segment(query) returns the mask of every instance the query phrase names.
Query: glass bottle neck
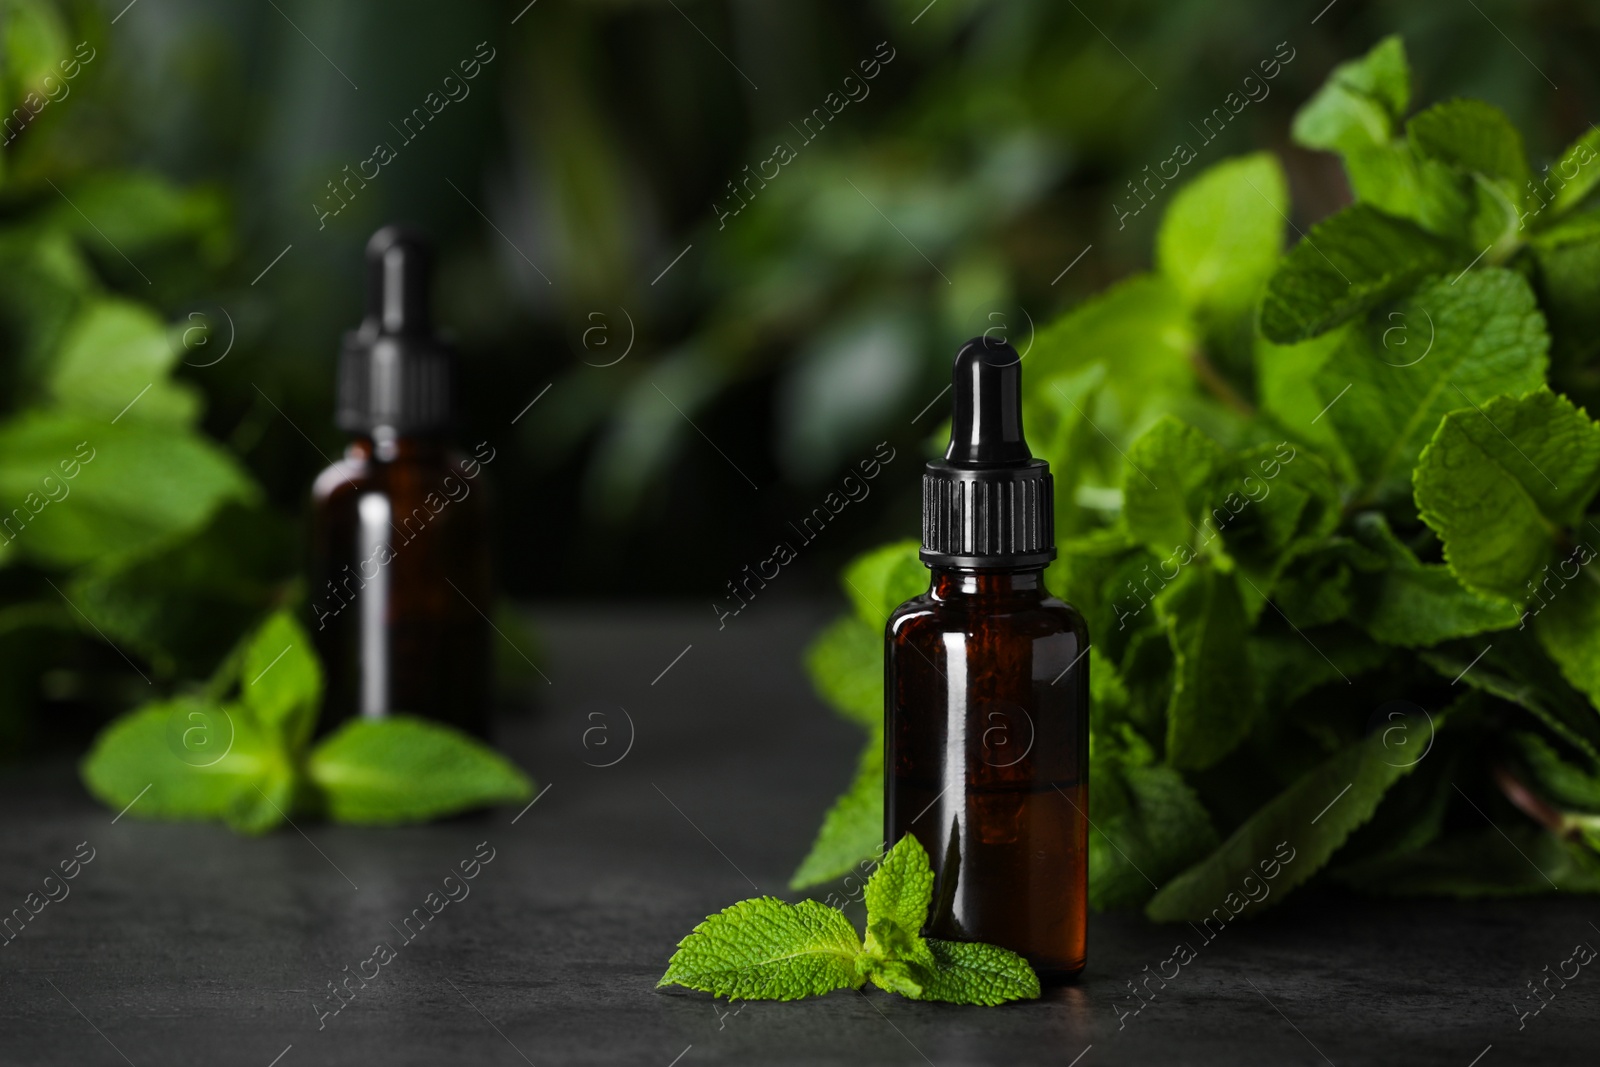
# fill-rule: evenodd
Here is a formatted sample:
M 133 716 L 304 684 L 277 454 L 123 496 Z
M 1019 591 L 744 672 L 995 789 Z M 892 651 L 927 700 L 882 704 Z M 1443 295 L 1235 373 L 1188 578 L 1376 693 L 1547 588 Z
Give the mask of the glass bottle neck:
M 390 462 L 398 460 L 432 460 L 444 457 L 450 445 L 445 437 L 432 434 L 404 436 L 382 429 L 369 434 L 355 437 L 346 448 L 347 457 L 361 459 L 374 459 L 380 462 Z
M 933 567 L 931 594 L 936 600 L 949 600 L 970 596 L 1001 596 L 1010 595 L 1035 598 L 1049 595 L 1043 580 L 1043 568 L 1019 570 L 979 570 L 939 567 Z

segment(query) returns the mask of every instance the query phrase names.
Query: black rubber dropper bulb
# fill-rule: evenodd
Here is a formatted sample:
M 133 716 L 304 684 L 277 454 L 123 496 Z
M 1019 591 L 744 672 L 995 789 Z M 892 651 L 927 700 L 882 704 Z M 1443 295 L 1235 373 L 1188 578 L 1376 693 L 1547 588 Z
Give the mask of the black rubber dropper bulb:
M 944 459 L 928 462 L 923 481 L 923 531 L 921 559 L 932 566 L 990 569 L 1042 567 L 1055 557 L 1052 484 L 1047 462 L 1033 457 L 1023 433 L 1021 356 L 1006 342 L 981 336 L 962 344 L 953 362 L 951 438 Z
M 1021 358 L 1008 343 L 979 336 L 962 345 L 955 359 L 953 369 L 953 412 L 950 443 L 944 458 L 953 466 L 976 468 L 1026 464 L 1032 457 L 1022 429 Z

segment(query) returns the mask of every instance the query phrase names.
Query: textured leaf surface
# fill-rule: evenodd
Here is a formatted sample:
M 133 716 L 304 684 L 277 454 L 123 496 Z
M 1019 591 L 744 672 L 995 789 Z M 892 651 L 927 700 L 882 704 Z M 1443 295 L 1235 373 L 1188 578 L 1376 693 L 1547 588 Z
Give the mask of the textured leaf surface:
M 415 718 L 398 716 L 379 720 L 353 719 L 319 744 L 310 755 L 306 771 L 322 792 L 328 813 L 339 822 L 380 825 L 417 821 L 491 805 L 525 800 L 532 796 L 532 782 L 522 771 L 492 749 L 452 728 Z
M 844 914 L 811 899 L 792 905 L 770 896 L 740 902 L 701 922 L 680 944 L 658 986 L 675 984 L 730 998 L 791 1000 L 844 988 L 859 988 L 864 980 L 855 966 L 863 948 L 855 931 Z
M 1493 268 L 1425 285 L 1380 322 L 1381 331 L 1355 331 L 1317 374 L 1318 389 L 1332 406 L 1327 412 L 1365 483 L 1366 497 L 1389 497 L 1409 493 L 1409 475 L 1444 414 L 1483 403 L 1502 393 L 1525 393 L 1543 386 L 1549 340 L 1532 291 L 1519 275 Z
M 1407 137 L 1419 155 L 1439 161 L 1459 170 L 1480 175 L 1494 183 L 1513 208 L 1520 208 L 1529 173 L 1521 136 L 1502 110 L 1482 101 L 1467 99 L 1456 99 L 1433 106 L 1417 114 L 1407 124 Z
M 995 945 L 927 939 L 935 965 L 926 972 L 921 993 L 918 999 L 993 1006 L 1012 1000 L 1037 998 L 1040 994 L 1040 985 L 1036 974 L 1022 956 Z
M 1600 144 L 1600 130 L 1592 126 L 1568 147 L 1550 170 L 1554 175 L 1555 191 L 1550 196 L 1549 210 L 1555 214 L 1565 213 L 1583 202 L 1600 182 Z
M 1522 602 L 1528 597 L 1528 584 L 1551 558 L 1553 536 L 1563 527 L 1575 525 L 1600 486 L 1600 427 L 1564 398 L 1543 389 L 1522 398 L 1499 397 L 1474 410 L 1457 411 L 1445 418 L 1422 456 L 1415 474 L 1415 497 L 1422 518 L 1442 538 L 1447 561 L 1463 583 L 1486 594 Z
M 907 956 L 911 954 L 921 955 L 921 932 L 932 897 L 934 879 L 928 857 L 923 847 L 914 836 L 907 834 L 890 849 L 867 881 L 864 892 L 868 926 L 866 944 L 869 952 Z
M 1220 907 L 1225 913 L 1248 910 L 1256 905 L 1245 902 L 1236 908 L 1228 901 L 1243 901 L 1241 886 L 1246 876 L 1262 877 L 1259 864 L 1284 857 L 1276 852 L 1284 842 L 1294 857 L 1283 864 L 1271 883 L 1271 899 L 1278 899 L 1321 869 L 1354 830 L 1369 820 L 1389 787 L 1412 768 L 1385 745 L 1387 734 L 1380 731 L 1344 749 L 1298 780 L 1246 820 L 1214 853 L 1163 886 L 1146 907 L 1147 916 L 1158 921 L 1201 920 Z
M 1424 276 L 1446 270 L 1459 255 L 1448 245 L 1412 223 L 1386 214 L 1359 202 L 1316 224 L 1279 264 L 1268 285 L 1262 306 L 1261 329 L 1269 340 L 1282 344 L 1299 342 L 1323 332 L 1408 289 Z
M 1097 756 L 1092 764 L 1089 809 L 1093 824 L 1089 836 L 1089 895 L 1092 906 L 1104 910 L 1142 906 L 1154 892 L 1147 877 L 1160 883 L 1209 854 L 1219 842 L 1208 813 L 1178 772 L 1164 765 L 1135 765 L 1118 758 Z
M 1544 649 L 1559 666 L 1563 675 L 1572 686 L 1586 695 L 1592 705 L 1600 709 L 1600 574 L 1593 570 L 1596 564 L 1591 561 L 1579 574 L 1556 593 L 1535 620 L 1534 631 Z
M 859 760 L 856 775 L 849 789 L 837 799 L 826 815 L 810 850 L 790 880 L 790 889 L 805 888 L 848 874 L 863 860 L 876 856 L 883 847 L 883 736 L 881 721 L 867 741 Z
M 1199 430 L 1171 416 L 1164 416 L 1128 448 L 1128 467 L 1124 475 L 1124 519 L 1131 534 L 1164 559 L 1179 545 L 1188 545 L 1198 537 L 1197 523 L 1207 504 L 1212 476 L 1226 457 L 1221 447 Z
M 1369 512 L 1356 520 L 1356 533 L 1365 545 L 1382 555 L 1385 567 L 1357 579 L 1354 618 L 1375 640 L 1407 648 L 1426 647 L 1447 640 L 1518 625 L 1522 615 L 1511 601 L 1483 596 L 1464 588 L 1445 564 L 1422 564 L 1411 551 L 1396 538 L 1381 515 Z
M 1525 633 L 1513 632 L 1500 636 L 1479 655 L 1440 651 L 1424 653 L 1421 660 L 1454 683 L 1464 684 L 1520 707 L 1532 714 L 1556 735 L 1600 765 L 1600 718 L 1579 692 L 1564 683 L 1543 649 Z
M 1201 769 L 1217 762 L 1240 742 L 1254 723 L 1260 702 L 1245 640 L 1249 627 L 1234 578 L 1202 563 L 1192 567 L 1157 599 L 1157 606 L 1167 630 L 1175 658 L 1172 689 L 1167 718 L 1166 752 L 1169 763 L 1181 769 Z

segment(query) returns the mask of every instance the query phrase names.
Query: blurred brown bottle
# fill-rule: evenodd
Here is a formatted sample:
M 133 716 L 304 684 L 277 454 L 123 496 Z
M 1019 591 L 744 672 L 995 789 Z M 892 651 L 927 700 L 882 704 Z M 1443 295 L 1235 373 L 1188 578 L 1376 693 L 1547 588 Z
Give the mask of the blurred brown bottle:
M 391 225 L 378 231 L 367 244 L 367 310 L 360 328 L 346 335 L 339 366 L 337 425 L 353 437 L 344 457 L 319 474 L 313 486 L 311 626 L 327 678 L 319 731 L 326 733 L 351 718 L 411 714 L 435 720 L 486 738 L 492 690 L 489 612 L 494 602 L 489 545 L 489 503 L 483 468 L 495 455 L 486 443 L 468 455 L 451 438 L 455 353 L 434 331 L 429 308 L 433 253 L 425 239 L 406 229 Z

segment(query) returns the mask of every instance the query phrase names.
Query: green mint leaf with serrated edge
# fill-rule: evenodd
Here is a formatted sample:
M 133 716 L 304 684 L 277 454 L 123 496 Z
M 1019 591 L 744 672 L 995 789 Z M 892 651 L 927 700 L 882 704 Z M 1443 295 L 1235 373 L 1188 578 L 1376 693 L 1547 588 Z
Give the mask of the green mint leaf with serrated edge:
M 405 715 L 385 718 L 351 720 L 312 749 L 307 765 L 308 776 L 319 792 L 328 814 L 339 822 L 379 825 L 418 821 L 492 805 L 525 800 L 532 796 L 532 783 L 528 776 L 491 748 L 450 727 Z
M 899 958 L 921 963 L 931 962 L 920 934 L 932 898 L 934 878 L 926 852 L 916 838 L 908 834 L 887 853 L 869 878 L 864 890 L 867 918 L 866 952 L 886 958 Z
M 1502 393 L 1523 393 L 1543 386 L 1549 344 L 1543 317 L 1527 281 L 1512 272 L 1496 268 L 1426 283 L 1380 321 L 1382 328 L 1352 331 L 1316 374 L 1315 382 L 1325 405 L 1345 390 L 1349 392 L 1327 411 L 1364 484 L 1359 496 L 1368 499 L 1392 499 L 1409 493 L 1409 474 L 1444 414 L 1485 402 Z
M 240 697 L 261 725 L 278 736 L 290 751 L 297 751 L 304 745 L 314 724 L 322 689 L 322 671 L 309 637 L 287 612 L 278 612 L 271 616 L 257 631 L 246 648 L 240 674 Z
M 1471 254 L 1443 241 L 1410 222 L 1386 214 L 1366 204 L 1356 203 L 1314 225 L 1280 262 L 1267 287 L 1260 313 L 1260 328 L 1269 340 L 1281 344 L 1303 341 L 1336 326 L 1409 289 L 1422 278 L 1471 259 Z
M 738 902 L 702 922 L 681 941 L 657 987 L 674 984 L 729 998 L 791 1000 L 844 988 L 859 989 L 866 979 L 858 972 L 857 963 L 862 951 L 859 937 L 843 913 L 811 899 L 792 905 L 771 896 Z
M 152 703 L 111 723 L 97 738 L 81 765 L 82 778 L 91 793 L 108 806 L 139 818 L 219 820 L 247 833 L 265 832 L 283 821 L 293 801 L 296 777 L 292 766 L 275 737 L 264 731 L 241 704 L 218 705 L 192 698 L 179 698 L 171 701 Z
M 1390 140 L 1410 103 L 1410 72 L 1401 38 L 1387 36 L 1362 57 L 1341 64 L 1332 71 L 1322 88 L 1293 116 L 1292 138 L 1303 147 L 1345 151 Z
M 992 1006 L 1013 1000 L 1038 998 L 1041 991 L 1038 976 L 1023 957 L 1009 950 L 990 944 L 926 939 L 933 963 L 924 970 L 921 993 L 913 999 Z
M 1039 996 L 1039 981 L 1023 957 L 994 945 L 934 941 L 919 936 L 932 896 L 933 876 L 925 849 L 909 833 L 884 856 L 865 887 L 868 932 L 864 945 L 842 912 L 810 899 L 793 905 L 769 896 L 742 901 L 705 920 L 681 941 L 657 986 L 676 984 L 730 998 L 790 1000 L 843 988 L 858 989 L 868 981 L 886 991 L 917 999 L 986 1005 Z
M 1600 427 L 1564 397 L 1543 389 L 1521 397 L 1497 397 L 1478 407 L 1452 412 L 1440 424 L 1415 470 L 1415 499 L 1422 518 L 1442 539 L 1446 561 L 1464 584 L 1483 593 L 1522 603 L 1530 599 L 1530 584 L 1552 559 L 1557 536 L 1586 522 L 1585 511 L 1600 489 Z

